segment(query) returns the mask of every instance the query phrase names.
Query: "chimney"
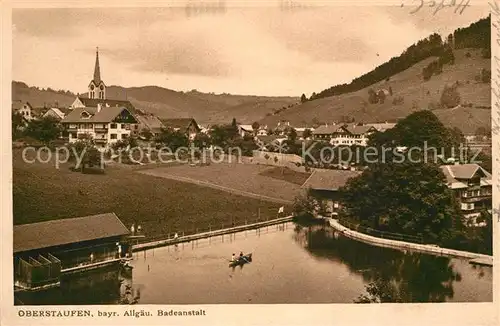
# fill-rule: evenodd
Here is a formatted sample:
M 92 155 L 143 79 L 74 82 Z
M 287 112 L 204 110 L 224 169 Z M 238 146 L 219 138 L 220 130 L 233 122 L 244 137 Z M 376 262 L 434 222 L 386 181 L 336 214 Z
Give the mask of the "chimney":
M 97 105 L 97 112 L 100 112 L 102 108 L 101 104 L 99 102 Z

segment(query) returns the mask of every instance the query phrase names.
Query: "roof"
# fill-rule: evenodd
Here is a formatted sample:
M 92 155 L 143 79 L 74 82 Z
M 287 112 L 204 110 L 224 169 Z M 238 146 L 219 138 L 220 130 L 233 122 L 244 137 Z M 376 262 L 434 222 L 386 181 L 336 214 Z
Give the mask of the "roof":
M 37 223 L 19 225 L 15 225 L 13 233 L 14 241 L 14 253 L 57 246 L 79 242 L 119 236 L 130 234 L 127 228 L 114 213 L 107 213 L 102 214 L 82 217 L 60 219 Z
M 99 103 L 100 104 L 104 107 L 117 107 L 115 106 L 123 107 L 127 108 L 131 113 L 135 114 L 137 110 L 136 109 L 130 101 L 124 100 L 99 99 L 91 99 L 86 96 L 88 95 L 81 95 L 77 97 L 85 106 L 86 107 L 97 107 Z
M 27 104 L 31 109 L 32 107 L 32 105 L 28 102 L 24 102 L 20 100 L 13 100 L 12 103 L 12 109 L 14 110 L 18 110 L 22 109 L 25 104 Z
M 162 126 L 163 126 L 160 120 L 157 116 L 153 115 L 137 115 L 136 118 L 138 122 L 142 124 L 147 128 L 154 131 L 157 131 L 161 130 Z
M 52 108 L 48 110 L 43 114 L 46 115 L 49 111 L 53 111 L 60 119 L 63 119 L 65 117 L 65 113 L 64 113 L 60 110 L 57 108 Z
M 334 134 L 332 133 L 338 132 L 336 131 L 344 125 L 338 124 L 334 124 L 332 125 L 323 125 L 313 130 L 313 134 Z
M 477 164 L 457 164 L 455 165 L 444 165 L 440 167 L 444 175 L 449 186 L 454 189 L 467 188 L 467 184 L 464 183 L 460 180 L 466 180 L 470 179 L 479 172 L 482 175 L 481 180 L 481 185 L 491 185 L 492 181 L 492 175 L 487 171 Z
M 385 132 L 386 130 L 394 128 L 397 125 L 394 123 L 368 123 L 365 125 L 371 126 L 378 130 L 380 132 Z
M 345 125 L 345 129 L 350 133 L 354 135 L 361 135 L 370 132 L 370 129 L 374 128 L 373 126 L 364 124 L 363 125 L 359 125 L 354 123 L 355 124 L 351 124 Z
M 164 127 L 168 128 L 181 129 L 187 129 L 191 123 L 195 123 L 196 128 L 200 129 L 196 122 L 193 118 L 175 118 L 173 119 L 160 119 L 160 120 Z
M 253 129 L 252 125 L 246 125 L 240 124 L 242 125 L 238 125 L 239 128 L 244 130 L 247 131 L 253 131 Z
M 112 121 L 125 110 L 133 117 L 132 113 L 128 109 L 124 107 L 103 107 L 100 112 L 97 112 L 97 108 L 93 107 L 86 107 L 84 108 L 76 108 L 71 111 L 62 121 L 64 123 L 108 123 Z M 90 118 L 82 118 L 82 112 L 86 112 L 92 115 Z
M 340 170 L 336 170 L 316 169 L 311 175 L 307 181 L 301 186 L 304 188 L 309 188 L 317 190 L 330 190 L 332 191 L 337 190 L 345 185 L 349 179 L 359 176 L 362 173 L 358 171 Z

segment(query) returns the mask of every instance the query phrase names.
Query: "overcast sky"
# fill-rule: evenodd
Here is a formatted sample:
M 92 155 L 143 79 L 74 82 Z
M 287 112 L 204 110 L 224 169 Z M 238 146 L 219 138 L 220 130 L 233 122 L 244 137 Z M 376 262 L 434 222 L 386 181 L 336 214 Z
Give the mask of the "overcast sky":
M 155 85 L 177 90 L 197 90 L 206 92 L 269 95 L 309 95 L 339 83 L 347 82 L 398 55 L 410 45 L 434 32 L 446 35 L 458 27 L 464 27 L 488 15 L 489 7 L 468 7 L 461 15 L 453 13 L 453 9 L 444 9 L 433 16 L 430 8 L 423 8 L 416 14 L 408 13 L 416 7 L 319 7 L 284 11 L 277 7 L 229 8 L 215 12 L 190 13 L 184 8 L 158 8 L 124 9 L 111 8 L 89 9 L 15 9 L 13 13 L 13 79 L 25 82 L 30 85 L 81 92 L 85 91 L 93 73 L 96 46 L 100 49 L 101 77 L 107 85 L 136 86 Z

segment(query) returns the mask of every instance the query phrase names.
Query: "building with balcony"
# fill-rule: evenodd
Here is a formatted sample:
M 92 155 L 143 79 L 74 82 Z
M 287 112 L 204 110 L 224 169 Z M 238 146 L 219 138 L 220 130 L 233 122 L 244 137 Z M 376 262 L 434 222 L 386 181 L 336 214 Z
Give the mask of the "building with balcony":
M 486 222 L 477 220 L 483 210 L 491 211 L 492 207 L 492 175 L 477 164 L 457 164 L 455 165 L 444 165 L 440 167 L 446 178 L 447 185 L 454 193 L 465 218 L 465 224 L 472 226 L 484 226 Z
M 355 145 L 362 146 L 367 146 L 369 136 L 373 133 L 379 131 L 374 126 L 360 123 L 359 124 L 353 123 L 355 124 L 340 124 L 324 125 L 317 128 L 313 132 L 313 140 L 329 142 L 332 145 L 336 146 L 340 145 L 347 146 L 351 146 Z
M 92 139 L 95 145 L 98 150 L 104 150 L 108 149 L 116 142 L 126 139 L 130 136 L 135 125 L 137 125 L 137 120 L 131 112 L 126 107 L 114 107 L 102 108 L 100 104 L 96 107 L 74 108 L 61 122 L 68 133 L 68 139 L 71 144 L 81 139 Z

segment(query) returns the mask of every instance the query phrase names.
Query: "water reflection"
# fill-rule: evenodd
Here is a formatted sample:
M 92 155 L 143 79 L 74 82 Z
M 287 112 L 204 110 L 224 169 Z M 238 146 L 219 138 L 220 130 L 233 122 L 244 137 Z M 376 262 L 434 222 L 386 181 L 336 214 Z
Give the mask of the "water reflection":
M 311 254 L 320 259 L 327 259 L 341 262 L 347 266 L 351 272 L 362 275 L 364 281 L 368 284 L 367 289 L 382 302 L 443 302 L 452 299 L 454 295 L 453 284 L 461 281 L 462 277 L 460 273 L 454 270 L 454 266 L 450 258 L 421 254 L 371 246 L 363 243 L 350 240 L 334 232 L 331 228 L 319 227 L 302 227 L 298 226 L 295 231 L 294 239 L 303 245 Z
M 133 285 L 132 280 L 132 272 L 129 270 L 124 270 L 120 265 L 116 264 L 115 265 L 103 268 L 85 272 L 62 276 L 59 287 L 37 291 L 23 291 L 15 292 L 15 305 L 86 305 L 109 304 L 133 304 L 138 302 L 140 298 L 140 288 Z

